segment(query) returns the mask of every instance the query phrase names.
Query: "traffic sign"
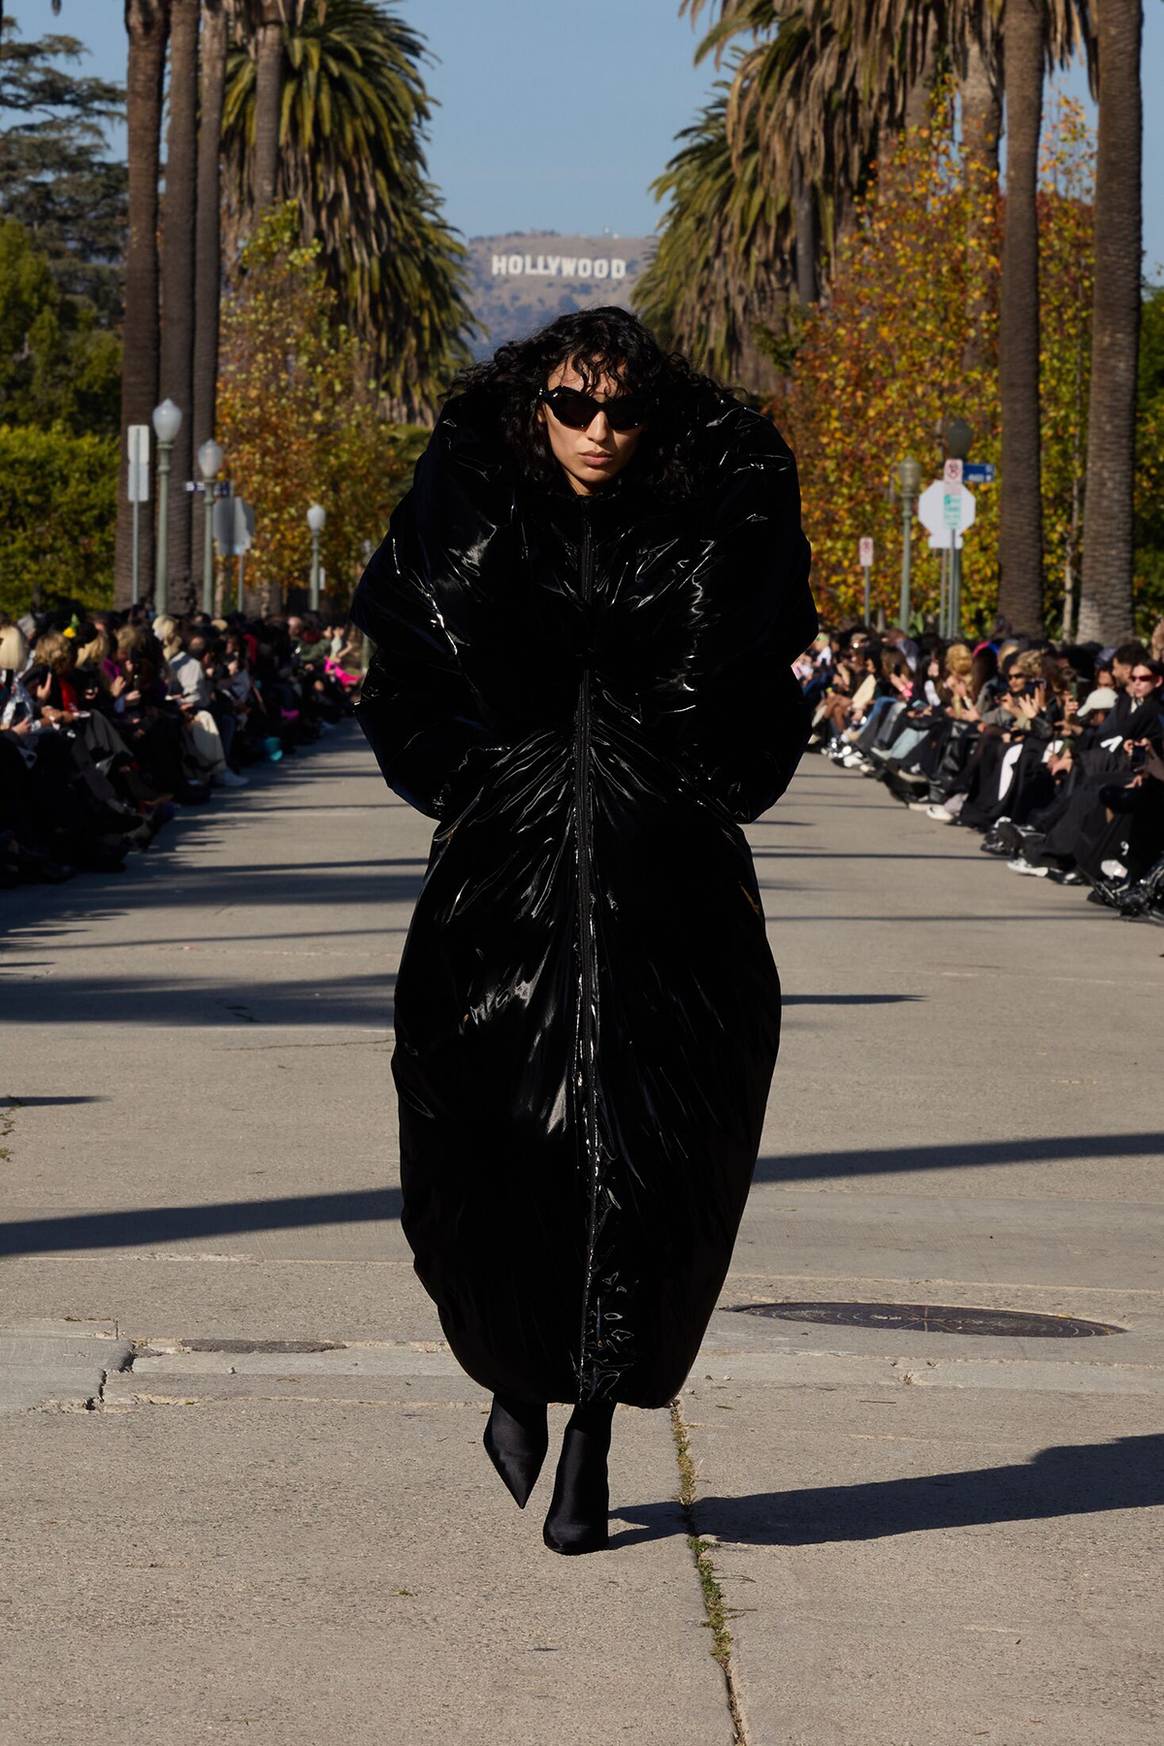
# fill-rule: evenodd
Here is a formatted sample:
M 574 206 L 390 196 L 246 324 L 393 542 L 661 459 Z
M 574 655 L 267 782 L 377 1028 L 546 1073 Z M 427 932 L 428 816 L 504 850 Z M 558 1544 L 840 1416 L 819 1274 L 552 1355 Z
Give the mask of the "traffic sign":
M 938 543 L 948 546 L 951 542 L 946 536 L 948 531 L 965 531 L 974 523 L 976 512 L 975 498 L 964 484 L 948 485 L 943 478 L 932 482 L 921 495 L 918 501 L 918 517 L 931 536 L 941 536 Z
M 149 502 L 149 494 L 150 427 L 147 423 L 127 426 L 127 500 L 131 503 Z
M 253 507 L 240 498 L 232 496 L 219 499 L 214 506 L 214 537 L 221 553 L 226 556 L 232 556 L 249 550 L 253 542 L 255 519 Z
M 874 541 L 872 537 L 864 536 L 859 539 L 859 562 L 862 567 L 868 568 L 872 566 L 874 559 Z
M 944 460 L 943 480 L 949 486 L 960 485 L 963 481 L 963 460 L 951 457 Z
M 996 469 L 995 464 L 986 462 L 968 462 L 964 464 L 962 477 L 965 484 L 986 484 L 993 483 L 996 478 Z

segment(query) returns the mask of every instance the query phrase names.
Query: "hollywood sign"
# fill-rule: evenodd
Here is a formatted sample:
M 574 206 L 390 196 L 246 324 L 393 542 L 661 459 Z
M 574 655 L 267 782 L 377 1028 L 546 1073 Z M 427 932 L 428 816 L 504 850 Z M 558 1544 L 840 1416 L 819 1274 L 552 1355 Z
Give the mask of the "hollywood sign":
M 494 277 L 505 276 L 555 277 L 619 281 L 626 278 L 627 262 L 622 258 L 569 257 L 561 255 L 526 255 L 516 254 L 493 254 L 492 259 L 492 273 Z

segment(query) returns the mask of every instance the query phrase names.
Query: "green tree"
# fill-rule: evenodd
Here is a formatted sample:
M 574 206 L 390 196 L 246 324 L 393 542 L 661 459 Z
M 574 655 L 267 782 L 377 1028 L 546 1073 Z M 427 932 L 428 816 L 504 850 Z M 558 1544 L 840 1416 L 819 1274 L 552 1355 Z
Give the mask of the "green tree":
M 43 428 L 58 425 L 77 435 L 87 432 L 111 434 L 117 432 L 121 346 L 117 335 L 100 327 L 92 304 L 67 297 L 58 284 L 48 256 L 34 248 L 26 228 L 14 219 L 0 219 L 0 421 Z
M 124 114 L 124 93 L 120 86 L 70 73 L 67 66 L 88 52 L 76 38 L 59 34 L 22 42 L 15 18 L 0 13 L 0 112 L 13 117 L 0 133 L 0 215 L 20 220 L 47 261 L 59 286 L 67 296 L 92 305 L 102 323 L 113 326 L 120 317 L 122 265 L 126 236 L 127 168 L 105 157 L 105 125 Z
M 0 423 L 0 524 L 5 532 L 0 544 L 0 608 L 15 616 L 34 606 L 48 606 L 65 599 L 93 609 L 111 603 L 116 475 L 116 438 L 90 435 L 72 436 L 60 430 L 15 429 Z
M 425 53 L 423 38 L 378 0 L 254 0 L 245 14 L 251 27 L 229 58 L 223 128 L 227 213 L 236 239 L 247 232 L 268 198 L 266 90 L 278 31 L 280 84 L 276 193 L 297 203 L 302 241 L 319 240 L 321 264 L 339 299 L 341 315 L 372 349 L 382 388 L 400 415 L 415 416 L 429 411 L 455 368 L 468 359 L 463 338 L 473 325 L 464 297 L 464 250 L 441 216 L 436 192 L 428 180 L 422 138 L 432 107 L 419 69 Z

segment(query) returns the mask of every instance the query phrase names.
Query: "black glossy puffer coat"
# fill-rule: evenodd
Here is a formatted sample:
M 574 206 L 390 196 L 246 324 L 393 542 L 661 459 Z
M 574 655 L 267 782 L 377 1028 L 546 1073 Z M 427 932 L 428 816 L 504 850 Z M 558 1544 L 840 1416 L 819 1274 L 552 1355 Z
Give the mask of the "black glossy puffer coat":
M 725 1276 L 755 1163 L 779 1035 L 780 992 L 749 848 L 738 821 L 756 818 L 784 791 L 803 749 L 807 721 L 789 665 L 816 632 L 793 456 L 771 423 L 725 396 L 714 403 L 697 439 L 704 487 L 680 507 L 654 499 L 628 472 L 591 498 L 536 488 L 516 477 L 480 393 L 450 402 L 358 590 L 352 616 L 377 644 L 357 713 L 390 788 L 440 822 L 399 967 L 392 1066 L 399 1097 L 404 1232 L 458 1362 L 484 1387 L 520 1398 L 569 1402 L 604 1397 L 644 1407 L 664 1406 L 684 1382 Z

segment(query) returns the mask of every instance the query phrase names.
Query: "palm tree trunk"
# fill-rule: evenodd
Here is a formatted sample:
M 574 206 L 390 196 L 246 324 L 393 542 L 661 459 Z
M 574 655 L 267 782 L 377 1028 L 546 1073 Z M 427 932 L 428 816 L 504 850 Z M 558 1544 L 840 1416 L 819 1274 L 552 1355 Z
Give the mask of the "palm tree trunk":
M 1045 59 L 1045 0 L 1006 0 L 1004 20 L 1004 78 L 1007 138 L 1007 160 L 999 334 L 1002 431 L 1000 517 L 1000 576 L 999 611 L 1016 631 L 1038 633 L 1042 627 L 1042 528 L 1039 404 L 1039 298 L 1037 200 L 1038 153 Z
M 796 291 L 799 303 L 805 307 L 819 300 L 819 261 L 820 245 L 816 190 L 811 181 L 804 177 L 802 169 L 797 166 L 794 187 Z
M 221 273 L 220 203 L 220 139 L 224 97 L 227 39 L 227 0 L 202 0 L 201 62 L 201 96 L 198 135 L 196 256 L 195 275 L 195 326 L 192 443 L 195 449 L 215 434 Z M 195 508 L 192 545 L 194 582 L 201 577 L 204 558 L 204 515 L 196 512 L 202 507 L 200 499 Z
M 1100 99 L 1095 196 L 1095 264 L 1082 578 L 1078 634 L 1082 640 L 1117 641 L 1132 629 L 1134 442 L 1142 263 L 1142 101 L 1140 83 L 1142 12 L 1140 0 L 1098 0 Z
M 967 295 L 968 331 L 962 362 L 964 376 L 991 368 L 994 348 L 990 331 L 995 277 L 991 267 L 999 172 L 999 138 L 1001 127 L 1001 108 L 996 67 L 990 64 L 977 40 L 971 42 L 959 87 L 961 102 L 961 151 L 969 208 Z
M 279 126 L 284 52 L 281 8 L 278 0 L 261 0 L 256 36 L 255 130 L 253 168 L 253 212 L 257 216 L 274 203 L 277 191 L 279 154 Z
M 193 478 L 194 245 L 196 206 L 196 151 L 199 0 L 171 0 L 169 109 L 170 115 L 162 215 L 160 391 L 163 398 L 171 398 L 183 412 L 182 423 L 173 446 L 168 525 L 169 600 L 176 611 L 187 612 L 196 604 L 191 575 L 191 495 L 185 484 Z
M 127 470 L 126 435 L 129 424 L 148 424 L 158 399 L 159 337 L 157 221 L 160 130 L 165 54 L 169 23 L 169 0 L 126 0 L 125 21 L 128 40 L 127 95 L 127 140 L 129 220 L 125 275 L 124 359 L 122 375 L 120 464 L 115 565 L 115 602 L 125 607 L 132 598 L 132 510 L 126 499 Z M 147 599 L 152 592 L 154 549 L 152 505 L 140 505 L 141 595 Z

